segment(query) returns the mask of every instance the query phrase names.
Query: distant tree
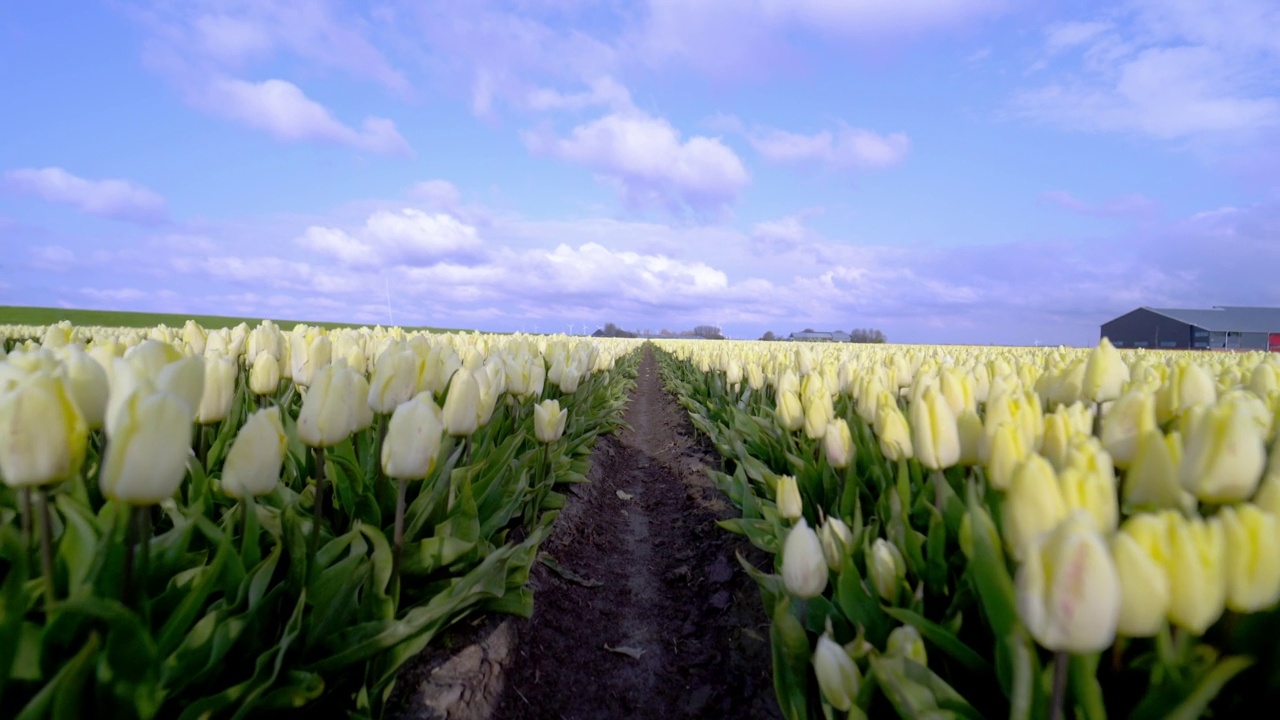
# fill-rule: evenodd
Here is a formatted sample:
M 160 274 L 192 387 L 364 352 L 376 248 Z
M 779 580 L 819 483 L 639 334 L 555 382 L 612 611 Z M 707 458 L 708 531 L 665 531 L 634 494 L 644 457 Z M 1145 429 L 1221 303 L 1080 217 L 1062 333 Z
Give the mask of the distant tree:
M 773 331 L 766 331 L 760 340 L 767 341 L 776 341 L 777 337 Z
M 877 329 L 854 329 L 850 334 L 850 341 L 854 343 L 886 343 L 887 339 L 883 332 Z
M 808 333 L 814 333 L 815 331 L 814 329 L 810 328 L 806 328 L 801 332 Z
M 601 331 L 598 331 L 602 337 L 627 338 L 632 338 L 637 337 L 635 333 L 621 329 L 614 323 L 610 322 L 605 324 Z

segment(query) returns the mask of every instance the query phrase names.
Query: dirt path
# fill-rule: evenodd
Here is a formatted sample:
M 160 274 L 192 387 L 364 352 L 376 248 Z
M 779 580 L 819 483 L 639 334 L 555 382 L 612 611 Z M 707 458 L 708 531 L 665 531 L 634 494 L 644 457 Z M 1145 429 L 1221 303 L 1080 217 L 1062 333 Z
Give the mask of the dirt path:
M 735 511 L 703 475 L 704 464 L 714 460 L 700 445 L 684 411 L 663 389 L 652 352 L 647 350 L 625 418 L 631 429 L 599 441 L 593 454 L 592 482 L 574 487 L 554 532 L 542 549 L 568 573 L 558 574 L 539 562 L 531 578 L 536 604 L 533 618 L 515 623 L 514 649 L 496 719 L 553 718 L 595 720 L 602 718 L 778 717 L 771 681 L 767 626 L 757 590 L 733 557 L 737 549 L 759 562 L 749 545 L 714 525 L 716 519 L 735 516 Z

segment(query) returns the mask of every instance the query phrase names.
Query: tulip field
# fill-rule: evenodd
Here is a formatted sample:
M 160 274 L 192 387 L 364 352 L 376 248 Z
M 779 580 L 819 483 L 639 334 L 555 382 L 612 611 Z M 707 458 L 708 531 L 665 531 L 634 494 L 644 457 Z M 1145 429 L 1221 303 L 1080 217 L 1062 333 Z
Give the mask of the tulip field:
M 1118 351 L 1105 340 L 1094 350 L 1010 348 L 660 342 L 664 380 L 726 462 L 713 478 L 742 514 L 721 524 L 773 557 L 765 568 L 741 562 L 757 582 L 770 618 L 775 690 L 784 717 L 1153 718 L 1235 717 L 1274 702 L 1280 689 L 1280 473 L 1280 366 L 1275 355 Z
M 451 625 L 480 612 L 530 614 L 533 598 L 526 585 L 535 554 L 564 502 L 563 483 L 583 482 L 594 438 L 616 427 L 639 361 L 635 343 L 568 338 L 408 332 L 398 329 L 281 328 L 269 322 L 210 331 L 191 321 L 183 327 L 0 326 L 0 707 L 5 718 L 247 717 L 323 703 L 330 715 L 380 717 L 399 669 Z
M 399 671 L 459 621 L 488 613 L 529 617 L 535 605 L 529 574 L 573 484 L 585 482 L 594 440 L 620 427 L 643 351 L 656 353 L 663 383 L 721 459 L 709 478 L 737 510 L 718 524 L 761 552 L 737 558 L 763 598 L 778 706 L 785 718 L 1189 718 L 1250 713 L 1280 697 L 1280 360 L 1275 354 L 1117 350 L 1104 340 L 1094 349 L 906 346 L 674 340 L 640 341 L 259 324 L 209 330 L 191 320 L 181 327 L 0 326 L 0 704 L 3 717 L 244 717 L 323 707 L 327 714 L 372 718 L 385 715 Z

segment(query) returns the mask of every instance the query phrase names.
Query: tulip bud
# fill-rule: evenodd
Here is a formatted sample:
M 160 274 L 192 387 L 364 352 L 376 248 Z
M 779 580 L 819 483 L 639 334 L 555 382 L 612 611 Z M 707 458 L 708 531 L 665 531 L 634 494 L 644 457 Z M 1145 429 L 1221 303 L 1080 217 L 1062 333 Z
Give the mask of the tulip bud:
M 1280 524 L 1275 516 L 1250 503 L 1243 503 L 1236 506 L 1223 508 L 1219 515 L 1224 529 L 1227 591 L 1226 606 L 1239 613 L 1257 612 L 1270 607 L 1280 600 L 1280 539 Z
M 984 429 L 982 421 L 974 409 L 965 409 L 957 418 L 957 431 L 960 448 L 958 463 L 967 466 L 977 465 L 980 461 L 980 450 Z
M 409 480 L 425 478 L 435 466 L 444 430 L 440 409 L 432 399 L 430 393 L 424 392 L 395 408 L 388 423 L 386 436 L 381 451 L 382 468 L 387 477 Z
M 910 459 L 913 455 L 913 448 L 911 440 L 911 430 L 905 417 L 896 404 L 886 403 L 881 405 L 878 411 L 876 422 L 876 432 L 882 454 L 891 461 Z
M 348 407 L 349 411 L 350 433 L 360 432 L 370 427 L 374 419 L 374 412 L 367 402 L 370 392 L 368 380 L 362 371 L 355 371 L 348 367 L 344 368 L 350 377 L 350 386 L 348 390 L 350 399 Z
M 974 395 L 974 384 L 972 376 L 962 371 L 951 368 L 944 368 L 939 371 L 939 391 L 945 398 L 953 414 L 957 417 L 967 410 L 976 410 L 976 401 Z
M 781 517 L 792 520 L 800 519 L 803 515 L 803 504 L 796 477 L 789 475 L 782 475 L 777 478 L 776 489 L 776 505 Z
M 1071 425 L 1066 415 L 1055 411 L 1045 417 L 1045 435 L 1038 452 L 1049 460 L 1055 469 L 1059 471 L 1066 467 L 1071 443 L 1074 437 Z
M 223 469 L 221 483 L 223 491 L 231 497 L 258 496 L 268 494 L 274 490 L 279 480 L 287 445 L 287 438 L 283 428 L 279 407 L 271 407 L 254 412 L 240 429 L 228 452 Z M 260 357 L 272 357 L 263 353 Z
M 558 400 L 549 399 L 534 405 L 533 411 L 535 435 L 540 442 L 551 443 L 561 438 L 564 432 L 567 419 L 567 411 L 561 408 Z
M 823 440 L 827 461 L 830 466 L 837 469 L 848 467 L 854 458 L 855 450 L 850 429 L 846 420 L 842 418 L 834 418 L 828 425 Z
M 72 399 L 64 381 L 48 371 L 39 371 L 0 397 L 0 474 L 6 484 L 12 487 L 38 486 L 66 480 L 76 475 L 85 457 L 88 439 L 88 427 L 78 407 Z
M 829 516 L 823 523 L 819 530 L 820 541 L 829 567 L 834 573 L 839 573 L 842 569 L 844 556 L 852 546 L 853 538 L 851 529 L 839 517 Z
M 1079 654 L 1098 652 L 1111 645 L 1116 635 L 1122 601 L 1119 573 L 1102 536 L 1092 528 L 1091 521 L 1078 512 L 1066 518 L 1051 531 L 1031 544 L 1015 578 L 1018 615 L 1039 645 L 1051 650 Z
M 193 416 L 189 405 L 181 398 L 168 392 L 138 389 L 124 403 L 107 446 L 100 476 L 100 488 L 107 498 L 136 505 L 152 505 L 172 497 L 185 477 L 187 460 L 191 457 L 191 443 Z
M 1101 533 L 1108 534 L 1115 530 L 1119 519 L 1119 510 L 1114 479 L 1108 479 L 1098 474 L 1084 472 L 1074 466 L 1069 466 L 1058 474 L 1059 483 L 1068 513 L 1078 510 L 1083 511 L 1093 521 L 1094 529 Z
M 927 386 L 919 399 L 910 405 L 913 450 L 915 456 L 924 467 L 935 470 L 943 470 L 956 464 L 960 457 L 960 441 L 956 418 L 945 397 L 933 386 Z
M 800 518 L 794 526 L 789 530 L 783 545 L 782 560 L 782 574 L 785 586 L 792 595 L 802 598 L 818 597 L 826 588 L 829 571 L 818 534 L 812 530 L 804 519 Z
M 190 410 L 190 415 L 194 418 L 203 396 L 205 365 L 203 358 L 194 356 L 176 361 L 163 366 L 155 377 L 155 389 L 173 394 L 185 402 Z
M 196 415 L 196 419 L 199 424 L 209 424 L 222 421 L 228 416 L 235 392 L 238 367 L 227 356 L 206 357 L 205 364 L 203 391 Z
M 1185 438 L 1185 452 L 1180 473 L 1181 485 L 1202 501 L 1216 503 L 1233 502 L 1249 498 L 1256 490 L 1266 463 L 1266 452 L 1263 434 L 1242 405 L 1235 403 L 1223 403 L 1209 410 L 1205 417 L 1194 425 L 1192 433 Z
M 110 389 L 108 376 L 102 365 L 76 346 L 68 346 L 63 355 L 63 365 L 68 391 L 82 414 L 89 429 L 94 430 L 102 428 L 104 422 Z
M 297 421 L 297 433 L 300 440 L 309 447 L 328 447 L 338 444 L 352 433 L 352 416 L 351 409 L 355 403 L 363 404 L 363 397 L 354 397 L 355 383 L 354 373 L 344 366 L 329 365 L 314 373 L 310 380 Z
M 565 394 L 571 394 L 575 393 L 579 386 L 582 377 L 580 372 L 576 367 L 566 366 L 561 376 L 559 384 L 560 391 Z
M 1131 637 L 1149 637 L 1155 635 L 1163 625 L 1171 605 L 1170 581 L 1164 564 L 1168 554 L 1167 532 L 1163 516 L 1141 515 L 1130 519 L 1112 539 L 1111 549 L 1120 580 L 1122 600 L 1117 629 L 1120 634 Z
M 1248 387 L 1258 397 L 1265 398 L 1273 392 L 1280 390 L 1280 369 L 1273 363 L 1265 361 L 1255 366 L 1251 372 Z
M 1120 397 L 1101 418 L 1100 438 L 1104 446 L 1112 456 L 1116 466 L 1127 469 L 1137 453 L 1138 438 L 1144 433 L 1156 428 L 1156 400 L 1152 394 L 1138 390 L 1128 392 Z
M 1085 370 L 1081 388 L 1081 396 L 1093 402 L 1103 402 L 1118 398 L 1122 387 L 1130 378 L 1129 369 L 1120 353 L 1105 336 L 1090 354 Z
M 193 320 L 189 318 L 184 324 L 181 337 L 183 342 L 190 347 L 193 355 L 202 356 L 205 351 L 207 334 L 204 329 Z
M 1157 397 L 1157 421 L 1163 424 L 1176 417 L 1188 409 L 1197 405 L 1209 405 L 1215 402 L 1217 395 L 1217 388 L 1213 378 L 1206 369 L 1197 363 L 1186 360 L 1181 360 L 1173 365 L 1167 384 L 1163 385 Z
M 1040 535 L 1053 529 L 1069 514 L 1057 477 L 1048 461 L 1036 454 L 1031 454 L 1015 471 L 1002 508 L 1006 544 L 1011 554 L 1018 559 L 1024 559 L 1032 544 Z
M 250 372 L 249 381 L 250 390 L 256 395 L 263 396 L 274 393 L 277 389 L 281 378 L 279 361 L 269 352 L 260 352 L 253 362 Z
M 1170 513 L 1168 522 L 1169 538 L 1169 554 L 1165 568 L 1169 576 L 1172 598 L 1169 615 L 1171 621 L 1197 635 L 1203 634 L 1223 613 L 1226 597 L 1225 538 L 1221 521 L 1216 518 L 1206 521 L 1200 518 L 1189 519 Z
M 873 584 L 880 597 L 887 602 L 894 602 L 900 585 L 905 578 L 906 573 L 905 560 L 896 546 L 882 538 L 876 538 L 869 550 L 867 560 L 868 570 Z
M 777 395 L 776 414 L 779 423 L 787 432 L 794 432 L 802 428 L 805 422 L 805 415 L 803 406 L 797 393 L 784 390 L 779 390 Z
M 820 690 L 827 703 L 837 710 L 843 712 L 850 710 L 862 682 L 856 665 L 843 647 L 830 638 L 829 634 L 824 634 L 819 638 L 812 661 Z
M 1138 441 L 1136 453 L 1125 478 L 1124 491 L 1124 503 L 1127 507 L 1142 508 L 1179 508 L 1194 503 L 1194 498 L 1187 493 L 1178 482 L 1178 468 L 1182 454 L 1181 436 L 1175 431 L 1166 436 L 1157 429 L 1151 429 L 1143 434 Z
M 464 368 L 454 373 L 449 385 L 442 412 L 442 418 L 447 432 L 452 436 L 470 436 L 478 429 L 480 416 L 481 390 L 475 373 Z
M 990 456 L 987 464 L 988 478 L 993 488 L 1004 491 L 1010 487 L 1017 467 L 1027 459 L 1029 451 L 1019 426 L 1012 422 L 1005 422 L 997 426 L 992 436 Z
M 401 351 L 385 351 L 376 361 L 367 401 L 370 408 L 375 412 L 383 414 L 390 413 L 403 403 L 411 399 L 418 391 L 419 380 L 423 365 L 416 354 L 409 350 Z
M 804 421 L 803 426 L 807 437 L 814 440 L 821 439 L 825 436 L 829 422 L 834 413 L 830 396 L 824 390 L 817 394 L 806 394 L 802 403 L 804 411 Z
M 927 652 L 922 638 L 919 632 L 914 626 L 904 625 L 896 628 L 890 632 L 887 643 L 887 653 L 908 659 L 927 667 Z

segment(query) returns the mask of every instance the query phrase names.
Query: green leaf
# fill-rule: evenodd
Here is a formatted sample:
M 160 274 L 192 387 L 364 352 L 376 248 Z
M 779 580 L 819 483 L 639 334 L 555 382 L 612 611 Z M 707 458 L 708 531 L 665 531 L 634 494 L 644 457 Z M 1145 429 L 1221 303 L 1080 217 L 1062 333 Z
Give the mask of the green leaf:
M 79 595 L 82 588 L 88 584 L 100 533 L 96 527 L 96 517 L 87 508 L 73 500 L 68 494 L 56 494 L 55 503 L 61 513 L 64 527 L 62 536 L 58 539 L 57 556 L 67 568 L 68 586 L 67 594 L 71 596 Z
M 8 568 L 0 588 L 0 701 L 2 701 L 9 679 L 15 671 L 21 676 L 24 668 L 14 665 L 19 660 L 20 642 L 23 632 L 23 617 L 27 609 L 29 600 L 25 587 L 28 580 L 27 553 L 17 529 L 0 524 L 0 556 L 7 561 Z
M 1005 559 L 994 524 L 971 486 L 970 490 L 969 509 L 972 532 L 974 556 L 969 563 L 982 606 L 996 636 L 1001 637 L 1008 636 L 1018 622 L 1016 610 L 1016 596 L 1013 581 L 1008 572 Z
M 1132 714 L 1133 720 L 1193 720 L 1204 716 L 1207 708 L 1231 679 L 1254 664 L 1255 660 L 1247 656 L 1238 655 L 1224 657 L 1213 666 L 1211 670 L 1201 676 L 1198 683 L 1185 695 L 1172 696 L 1164 691 L 1148 694 Z
M 211 564 L 200 569 L 199 578 L 187 591 L 180 603 L 162 627 L 157 639 L 160 655 L 166 656 L 176 649 L 185 635 L 200 615 L 206 600 L 219 578 L 229 558 L 234 552 L 229 535 L 225 535 Z
M 922 717 L 928 715 L 932 717 L 956 717 L 983 720 L 983 715 L 976 710 L 957 692 L 928 667 L 902 656 L 884 656 L 872 654 L 870 658 L 871 667 L 879 686 L 901 717 L 908 718 Z
M 82 716 L 79 707 L 79 700 L 82 695 L 81 689 L 92 667 L 93 660 L 99 652 L 101 641 L 97 633 L 92 633 L 80 649 L 71 659 L 61 666 L 57 672 L 24 707 L 15 717 L 15 720 L 40 720 L 51 715 L 55 718 L 77 718 Z
M 923 638 L 932 643 L 970 672 L 981 677 L 991 677 L 994 673 L 993 669 L 985 659 L 945 628 L 908 609 L 895 607 L 885 607 L 884 611 L 892 617 L 917 629 Z
M 836 582 L 836 604 L 852 624 L 865 630 L 869 642 L 878 647 L 883 647 L 892 628 L 892 624 L 881 605 L 867 590 L 855 564 L 851 558 L 846 558 Z
M 808 700 L 809 696 L 809 668 L 811 653 L 809 639 L 803 627 L 791 612 L 790 601 L 784 598 L 775 608 L 770 631 L 774 676 L 775 693 L 784 717 L 790 720 L 806 720 L 809 716 Z

